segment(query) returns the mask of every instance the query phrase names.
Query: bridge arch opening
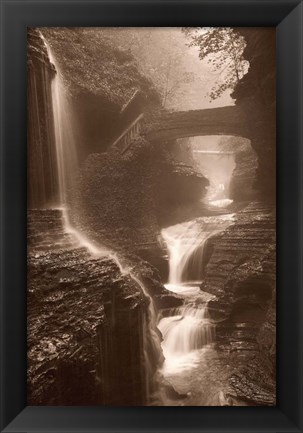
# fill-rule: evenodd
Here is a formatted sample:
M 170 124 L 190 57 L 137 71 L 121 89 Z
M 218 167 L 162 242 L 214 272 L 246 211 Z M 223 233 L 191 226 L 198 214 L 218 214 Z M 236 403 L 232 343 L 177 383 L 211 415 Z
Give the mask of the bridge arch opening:
M 200 135 L 191 137 L 177 138 L 175 146 L 175 154 L 178 159 L 192 165 L 199 172 L 209 179 L 208 191 L 204 201 L 211 206 L 220 207 L 225 207 L 229 205 L 234 201 L 248 201 L 252 199 L 254 195 L 254 187 L 257 165 L 257 157 L 249 139 L 241 137 L 228 135 Z

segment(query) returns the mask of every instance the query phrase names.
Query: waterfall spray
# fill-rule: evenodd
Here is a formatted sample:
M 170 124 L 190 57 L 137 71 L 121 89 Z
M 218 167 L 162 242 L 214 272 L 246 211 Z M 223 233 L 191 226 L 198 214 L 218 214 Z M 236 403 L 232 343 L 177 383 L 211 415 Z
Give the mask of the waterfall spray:
M 71 114 L 72 112 L 60 68 L 48 44 L 41 33 L 41 38 L 43 39 L 51 62 L 54 65 L 57 72 L 52 82 L 52 103 L 54 122 L 57 163 L 59 187 L 59 206 L 62 212 L 65 231 L 71 235 L 78 242 L 80 246 L 84 247 L 96 258 L 106 257 L 114 261 L 117 265 L 122 275 L 129 275 L 132 280 L 138 285 L 148 300 L 148 311 L 147 324 L 148 328 L 143 336 L 144 342 L 145 376 L 146 399 L 148 400 L 152 391 L 150 385 L 152 373 L 152 364 L 150 358 L 159 358 L 161 351 L 160 339 L 157 330 L 157 316 L 152 299 L 149 295 L 144 285 L 136 275 L 132 271 L 131 266 L 125 264 L 121 258 L 114 252 L 107 248 L 95 244 L 86 236 L 71 225 L 69 218 L 67 206 L 67 196 L 69 192 L 73 187 L 74 180 L 78 169 L 78 163 L 76 147 L 76 142 L 74 133 L 75 127 Z

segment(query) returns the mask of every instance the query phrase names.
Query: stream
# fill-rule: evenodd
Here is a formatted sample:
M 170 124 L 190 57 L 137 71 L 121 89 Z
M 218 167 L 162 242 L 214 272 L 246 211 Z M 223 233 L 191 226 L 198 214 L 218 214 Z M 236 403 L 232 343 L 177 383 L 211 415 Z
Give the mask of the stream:
M 232 224 L 234 220 L 234 214 L 224 213 L 224 209 L 231 201 L 223 197 L 219 186 L 218 191 L 210 190 L 209 205 L 220 210 L 221 215 L 197 218 L 162 230 L 162 239 L 168 251 L 169 277 L 164 287 L 184 298 L 183 306 L 163 312 L 158 327 L 163 337 L 162 349 L 165 360 L 160 371 L 164 377 L 183 398 L 170 400 L 165 394 L 161 399 L 163 405 L 225 405 L 225 399 L 222 395 L 222 386 L 226 369 L 222 368 L 215 346 L 216 338 L 216 325 L 209 319 L 208 304 L 213 295 L 200 291 L 200 287 L 207 262 L 207 243 L 209 239 Z M 156 332 L 156 315 L 152 301 L 143 285 L 120 260 L 115 253 L 92 243 L 84 234 L 78 232 L 71 224 L 66 206 L 67 194 L 73 182 L 72 176 L 78 166 L 73 123 L 71 118 L 60 70 L 48 46 L 49 57 L 56 67 L 57 73 L 52 82 L 52 97 L 54 118 L 55 138 L 59 185 L 59 198 L 65 230 L 94 256 L 107 256 L 113 259 L 118 265 L 122 274 L 129 274 L 141 288 L 143 292 L 150 300 L 149 308 L 150 326 L 144 337 L 144 356 L 148 374 L 149 364 L 148 346 L 155 353 L 160 351 L 158 336 Z M 219 191 L 219 200 L 212 200 Z M 146 378 L 147 395 L 149 393 L 149 384 Z
M 28 177 L 27 182 L 27 403 L 32 406 L 276 406 L 276 245 L 274 139 L 274 97 L 263 107 L 263 98 L 255 98 L 246 84 L 266 81 L 253 61 L 251 75 L 234 99 L 225 98 L 213 108 L 201 98 L 200 92 L 189 91 L 186 75 L 177 66 L 169 81 L 178 75 L 185 86 L 179 99 L 174 88 L 172 102 L 162 101 L 162 90 L 172 90 L 171 83 L 152 73 L 145 50 L 137 49 L 137 29 L 128 41 L 117 38 L 117 29 L 47 28 L 27 28 Z M 179 48 L 172 29 L 152 39 L 141 40 L 154 48 L 147 53 L 153 57 L 166 56 L 166 49 Z M 259 128 L 256 132 L 247 124 L 250 107 L 264 108 L 252 119 Z M 266 39 L 256 37 L 255 32 L 247 41 L 249 57 L 257 39 L 261 46 Z M 193 80 L 202 85 L 199 78 L 206 74 L 193 66 Z M 265 77 L 274 78 L 274 69 L 271 65 Z M 265 65 L 266 49 L 257 61 Z M 181 62 L 184 71 L 188 69 L 188 62 Z
M 162 230 L 162 237 L 168 250 L 169 278 L 165 288 L 183 297 L 183 306 L 163 312 L 158 327 L 163 337 L 162 348 L 165 359 L 161 372 L 164 377 L 183 398 L 173 399 L 163 396 L 166 405 L 228 405 L 224 392 L 224 384 L 228 375 L 228 367 L 216 349 L 216 324 L 209 318 L 208 303 L 214 296 L 200 290 L 207 260 L 207 243 L 211 237 L 224 230 L 234 222 L 235 215 L 227 213 L 219 216 L 203 217 L 167 228 Z

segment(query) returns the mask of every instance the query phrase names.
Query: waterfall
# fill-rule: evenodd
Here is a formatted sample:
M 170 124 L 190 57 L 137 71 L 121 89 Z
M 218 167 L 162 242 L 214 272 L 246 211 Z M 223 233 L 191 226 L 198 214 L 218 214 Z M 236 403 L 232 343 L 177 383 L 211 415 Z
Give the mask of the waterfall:
M 209 322 L 208 309 L 204 306 L 199 306 L 198 308 L 191 305 L 186 305 L 175 310 L 174 316 L 163 318 L 158 326 L 164 338 L 164 343 L 165 353 L 169 353 L 174 355 L 183 354 L 199 349 L 208 344 L 214 341 L 215 330 L 214 325 Z
M 58 182 L 56 158 L 56 153 L 54 143 L 54 131 L 52 107 L 51 83 L 55 73 L 55 69 L 48 58 L 46 46 L 39 34 L 39 30 L 32 28 L 28 28 L 28 52 L 27 63 L 28 67 L 27 82 L 27 163 L 28 175 L 27 182 L 28 184 L 27 193 L 28 208 L 32 209 L 43 208 L 58 202 Z
M 165 359 L 163 367 L 163 373 L 168 374 L 181 372 L 185 369 L 192 368 L 198 361 L 202 350 L 215 341 L 215 325 L 210 322 L 207 306 L 202 304 L 197 306 L 188 304 L 173 311 L 171 316 L 162 318 L 158 325 L 158 327 L 163 337 L 162 348 Z
M 157 330 L 157 316 L 152 299 L 149 295 L 144 285 L 136 275 L 132 271 L 131 266 L 127 264 L 114 252 L 107 248 L 95 244 L 84 234 L 71 225 L 69 218 L 67 205 L 68 201 L 68 195 L 73 186 L 78 167 L 78 161 L 76 147 L 76 139 L 74 131 L 76 127 L 72 117 L 72 111 L 66 90 L 66 88 L 60 68 L 50 48 L 42 34 L 41 35 L 47 49 L 49 59 L 54 66 L 57 72 L 51 83 L 52 102 L 52 106 L 55 134 L 55 142 L 59 190 L 59 206 L 62 210 L 65 232 L 70 234 L 75 241 L 81 246 L 86 248 L 93 257 L 107 257 L 116 263 L 122 275 L 129 275 L 134 282 L 139 286 L 148 300 L 148 310 L 146 320 L 143 326 L 143 351 L 144 363 L 143 368 L 145 372 L 145 384 L 146 402 L 149 398 L 152 391 L 152 383 L 154 372 L 153 366 L 160 358 L 161 350 L 160 339 Z
M 179 293 L 185 291 L 184 285 L 198 284 L 202 281 L 205 264 L 205 259 L 206 247 L 208 239 L 223 230 L 231 224 L 235 214 L 227 214 L 225 215 L 199 218 L 169 227 L 162 230 L 161 234 L 168 251 L 169 267 L 169 274 L 168 283 L 166 286 L 169 290 L 174 291 Z
M 189 291 L 189 288 L 181 288 L 182 284 L 188 282 L 195 280 L 197 281 L 201 280 L 203 271 L 205 247 L 207 239 L 214 233 L 211 231 L 207 231 L 199 221 L 195 220 L 173 226 L 162 230 L 162 236 L 168 249 L 169 259 L 169 278 L 167 286 L 168 289 L 179 293 L 180 292 Z
M 198 294 L 200 290 L 199 288 L 203 275 L 206 262 L 206 250 L 207 242 L 209 238 L 225 228 L 231 223 L 233 216 L 232 214 L 212 217 L 204 217 L 189 221 L 166 228 L 162 230 L 161 234 L 168 251 L 169 269 L 169 274 L 168 283 L 164 286 L 170 291 L 187 296 Z
M 69 101 L 61 70 L 48 44 L 44 40 L 51 63 L 55 66 L 56 73 L 51 83 L 52 103 L 54 122 L 56 155 L 57 159 L 57 164 L 59 191 L 59 205 L 65 207 L 67 204 L 67 194 L 72 188 L 75 176 L 78 166 L 78 162 L 76 146 L 75 131 L 76 127 L 72 117 L 72 110 Z
M 161 318 L 158 327 L 163 337 L 162 347 L 165 358 L 163 372 L 167 374 L 177 373 L 188 368 L 192 368 L 199 359 L 200 350 L 204 348 L 215 341 L 215 326 L 210 320 L 208 310 L 208 300 L 211 299 L 211 295 L 201 292 L 200 287 L 206 262 L 206 250 L 207 240 L 227 227 L 233 222 L 234 214 L 228 214 L 211 217 L 203 217 L 167 228 L 162 230 L 162 236 L 167 247 L 169 259 L 169 279 L 166 288 L 184 297 L 184 306 L 170 311 L 170 316 Z

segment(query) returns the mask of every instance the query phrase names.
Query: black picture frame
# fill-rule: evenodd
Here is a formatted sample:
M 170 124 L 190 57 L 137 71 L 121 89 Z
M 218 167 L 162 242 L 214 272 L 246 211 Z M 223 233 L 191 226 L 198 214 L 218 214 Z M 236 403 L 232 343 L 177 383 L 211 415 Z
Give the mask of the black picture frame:
M 294 433 L 302 432 L 302 315 L 302 206 L 303 200 L 302 169 L 302 97 L 303 7 L 302 0 L 188 0 L 173 1 L 115 0 L 108 1 L 74 0 L 59 1 L 53 0 L 1 0 L 1 229 L 1 431 L 6 432 L 160 432 L 242 432 L 273 432 Z M 150 407 L 136 408 L 108 407 L 26 407 L 26 26 L 123 26 L 275 26 L 277 31 L 277 174 L 278 294 L 277 302 L 278 322 L 278 371 L 277 375 L 278 399 L 276 407 Z

